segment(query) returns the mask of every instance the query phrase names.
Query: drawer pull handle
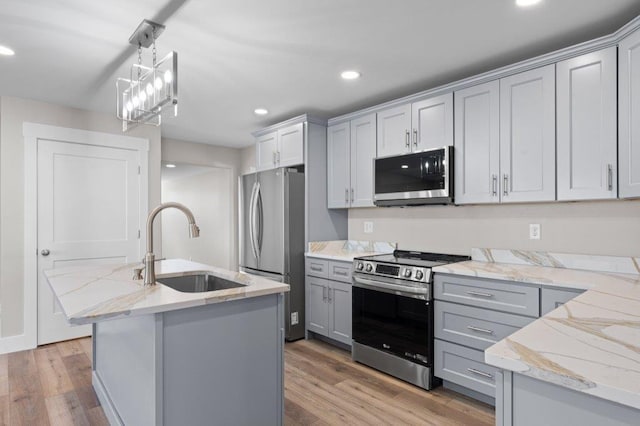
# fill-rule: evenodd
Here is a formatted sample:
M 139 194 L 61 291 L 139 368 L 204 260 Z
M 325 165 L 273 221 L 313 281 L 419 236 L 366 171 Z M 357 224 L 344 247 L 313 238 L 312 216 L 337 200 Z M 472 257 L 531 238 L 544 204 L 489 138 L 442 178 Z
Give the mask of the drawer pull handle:
M 473 331 L 494 335 L 494 331 L 492 330 L 481 328 L 469 325 L 467 328 Z
M 468 291 L 467 294 L 474 296 L 486 298 L 490 298 L 494 296 L 493 294 L 480 292 L 472 291 Z
M 349 274 L 346 272 L 334 271 L 334 274 L 336 275 L 345 276 L 345 277 Z
M 472 368 L 467 368 L 467 372 L 468 371 L 474 374 L 485 377 L 491 379 L 493 379 L 493 377 L 491 374 Z
M 320 272 L 322 272 L 322 268 L 321 267 L 312 266 L 309 268 L 313 271 Z

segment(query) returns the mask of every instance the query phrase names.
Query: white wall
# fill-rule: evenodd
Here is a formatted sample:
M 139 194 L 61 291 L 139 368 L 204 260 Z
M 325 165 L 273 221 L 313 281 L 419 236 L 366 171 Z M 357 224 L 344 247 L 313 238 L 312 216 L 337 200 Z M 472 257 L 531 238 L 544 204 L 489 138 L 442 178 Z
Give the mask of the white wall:
M 187 220 L 183 213 L 174 209 L 169 209 L 162 212 L 162 255 L 167 258 L 183 258 L 227 269 L 234 269 L 232 248 L 236 237 L 233 229 L 234 215 L 237 209 L 232 203 L 234 186 L 232 172 L 229 168 L 198 167 L 197 173 L 168 180 L 162 177 L 162 202 L 173 201 L 186 205 L 192 212 L 200 229 L 200 238 L 189 239 Z M 177 168 L 186 167 L 184 164 L 178 163 Z
M 2 96 L 0 100 L 0 301 L 2 308 L 2 337 L 23 334 L 23 314 L 24 220 L 24 141 L 22 131 L 24 122 L 29 122 L 117 134 L 121 134 L 121 123 L 111 114 L 92 112 L 30 100 Z M 152 126 L 141 126 L 126 134 L 146 138 L 150 141 L 149 164 L 149 206 L 153 207 L 160 202 L 160 129 Z
M 240 174 L 242 175 L 252 173 L 256 171 L 256 153 L 255 144 L 245 148 L 241 150 L 241 157 Z
M 628 201 L 612 201 L 483 206 L 433 206 L 402 208 L 382 208 L 350 209 L 349 214 L 349 239 L 399 242 L 399 248 L 469 255 L 472 247 L 480 247 L 539 250 L 570 253 L 632 256 L 640 256 L 640 200 Z M 541 223 L 541 240 L 530 240 L 528 236 L 530 223 Z M 363 233 L 364 221 L 373 221 L 375 231 L 370 234 Z
M 231 203 L 233 210 L 230 224 L 221 224 L 221 229 L 226 230 L 230 225 L 233 237 L 227 249 L 229 250 L 230 266 L 231 270 L 236 270 L 238 263 L 238 236 L 238 215 L 237 211 L 238 203 L 238 179 L 240 167 L 241 151 L 237 149 L 216 146 L 162 138 L 162 160 L 166 162 L 171 162 L 214 167 L 228 170 L 231 176 L 232 188 L 231 194 L 232 198 Z

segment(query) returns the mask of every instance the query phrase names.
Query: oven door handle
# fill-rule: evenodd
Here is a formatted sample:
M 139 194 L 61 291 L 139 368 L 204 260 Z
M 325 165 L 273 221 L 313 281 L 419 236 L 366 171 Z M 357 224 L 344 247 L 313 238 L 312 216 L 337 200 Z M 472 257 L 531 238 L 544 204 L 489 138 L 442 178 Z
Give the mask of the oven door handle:
M 357 276 L 353 276 L 353 286 L 356 287 L 373 290 L 420 299 L 426 300 L 429 293 L 429 288 L 408 287 L 364 278 Z

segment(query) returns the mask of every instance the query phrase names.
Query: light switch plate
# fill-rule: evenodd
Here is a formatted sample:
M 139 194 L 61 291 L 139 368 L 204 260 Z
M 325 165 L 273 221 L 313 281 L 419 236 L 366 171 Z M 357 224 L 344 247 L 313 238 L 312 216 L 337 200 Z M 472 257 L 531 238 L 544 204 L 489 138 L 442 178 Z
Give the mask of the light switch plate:
M 364 233 L 373 233 L 373 222 L 371 221 L 365 221 L 364 224 Z
M 291 325 L 297 325 L 299 321 L 298 314 L 298 312 L 292 312 L 291 315 Z
M 530 224 L 529 227 L 529 238 L 532 240 L 540 240 L 541 238 L 541 228 L 540 224 Z

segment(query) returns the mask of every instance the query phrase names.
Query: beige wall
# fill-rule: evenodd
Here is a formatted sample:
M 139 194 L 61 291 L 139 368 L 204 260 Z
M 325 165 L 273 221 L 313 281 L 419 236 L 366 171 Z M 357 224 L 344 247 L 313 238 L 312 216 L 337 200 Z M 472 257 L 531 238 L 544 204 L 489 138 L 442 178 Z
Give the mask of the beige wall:
M 24 218 L 24 156 L 23 123 L 28 122 L 118 134 L 122 134 L 121 123 L 111 114 L 92 112 L 24 99 L 8 97 L 0 97 L 0 301 L 2 309 L 2 337 L 23 334 L 23 316 Z M 140 126 L 126 134 L 149 139 L 150 143 L 149 164 L 149 206 L 155 206 L 160 200 L 160 129 L 152 126 Z
M 459 254 L 469 254 L 472 247 L 482 247 L 540 250 L 571 253 L 640 256 L 640 200 L 628 201 L 579 202 L 569 203 L 475 206 L 431 206 L 404 208 L 383 208 L 351 209 L 349 213 L 349 239 L 392 241 L 400 243 L 398 248 Z M 541 223 L 541 240 L 530 240 L 528 236 L 530 223 Z M 363 233 L 364 221 L 373 221 L 375 231 L 370 234 Z
M 231 263 L 230 262 L 231 269 L 237 269 L 238 261 L 237 244 L 238 226 L 237 219 L 238 215 L 237 211 L 238 201 L 237 197 L 238 191 L 238 181 L 241 159 L 241 150 L 237 149 L 222 147 L 163 138 L 162 141 L 162 160 L 169 162 L 183 163 L 202 166 L 209 166 L 231 170 L 231 177 L 233 186 L 232 197 L 233 214 L 231 216 L 231 223 L 220 226 L 230 226 L 233 237 L 229 246 Z
M 242 175 L 255 172 L 256 170 L 256 155 L 255 144 L 245 148 L 241 150 L 241 159 L 240 174 Z

